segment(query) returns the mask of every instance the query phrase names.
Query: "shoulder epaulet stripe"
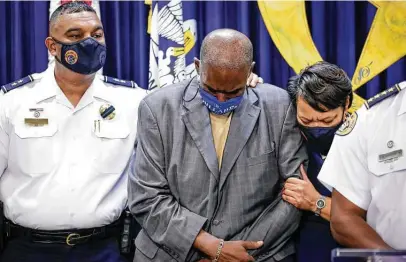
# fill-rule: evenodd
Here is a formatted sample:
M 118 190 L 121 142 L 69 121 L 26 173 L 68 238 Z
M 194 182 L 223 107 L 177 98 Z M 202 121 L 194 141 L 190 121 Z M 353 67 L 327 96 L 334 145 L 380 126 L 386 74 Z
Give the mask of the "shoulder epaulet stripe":
M 109 83 L 115 85 L 123 86 L 131 88 L 137 88 L 138 86 L 135 82 L 131 81 L 128 81 L 115 78 L 107 76 L 103 76 L 102 79 L 104 82 Z
M 27 76 L 14 82 L 1 86 L 1 90 L 2 90 L 4 94 L 15 89 L 25 85 L 35 80 L 34 79 L 30 74 L 29 76 Z
M 404 85 L 397 84 L 392 87 L 372 97 L 365 102 L 365 105 L 367 109 L 368 109 L 379 103 L 387 98 L 397 94 L 406 86 Z

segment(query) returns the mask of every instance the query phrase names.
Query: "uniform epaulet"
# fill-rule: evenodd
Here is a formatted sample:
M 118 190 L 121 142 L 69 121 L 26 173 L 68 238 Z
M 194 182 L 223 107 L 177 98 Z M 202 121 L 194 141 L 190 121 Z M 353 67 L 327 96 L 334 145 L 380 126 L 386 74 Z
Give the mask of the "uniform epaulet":
M 27 76 L 11 83 L 1 86 L 1 90 L 4 94 L 9 92 L 13 90 L 21 87 L 25 85 L 34 81 L 36 79 L 32 76 L 34 75 L 31 75 Z
M 368 109 L 379 103 L 387 98 L 397 94 L 403 89 L 406 87 L 406 82 L 402 82 L 402 83 L 397 84 L 390 88 L 372 97 L 365 102 L 365 105 L 367 109 Z
M 134 81 L 130 81 L 124 80 L 119 79 L 107 76 L 101 76 L 101 80 L 105 82 L 110 84 L 122 86 L 130 88 L 137 88 L 138 86 Z

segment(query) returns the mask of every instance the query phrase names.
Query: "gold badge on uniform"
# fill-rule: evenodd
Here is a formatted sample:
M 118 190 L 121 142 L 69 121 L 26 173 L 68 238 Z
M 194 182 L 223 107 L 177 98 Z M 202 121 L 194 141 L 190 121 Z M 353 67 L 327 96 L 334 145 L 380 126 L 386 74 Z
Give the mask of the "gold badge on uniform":
M 33 118 L 25 118 L 24 121 L 25 124 L 31 126 L 35 126 L 35 127 L 48 125 L 48 119 L 46 118 L 40 118 L 41 114 L 44 110 L 43 108 L 29 108 L 29 112 L 33 112 Z
M 44 118 L 25 118 L 24 121 L 26 125 L 38 127 L 36 126 L 43 126 L 48 125 L 48 119 Z
M 114 119 L 115 115 L 116 115 L 115 108 L 115 107 L 109 104 L 105 104 L 101 106 L 99 110 L 100 114 L 103 119 L 111 120 Z
M 356 124 L 358 117 L 357 113 L 355 112 L 354 112 L 348 116 L 345 120 L 344 122 L 337 131 L 336 134 L 340 136 L 344 136 L 349 134 L 354 128 Z

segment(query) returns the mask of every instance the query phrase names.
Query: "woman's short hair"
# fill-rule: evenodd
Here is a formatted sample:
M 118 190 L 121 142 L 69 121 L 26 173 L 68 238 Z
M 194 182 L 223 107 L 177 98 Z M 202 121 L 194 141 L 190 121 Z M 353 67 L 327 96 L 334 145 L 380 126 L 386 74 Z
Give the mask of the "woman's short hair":
M 298 97 L 302 97 L 311 107 L 320 112 L 324 112 L 341 107 L 345 107 L 348 98 L 349 96 L 349 106 L 351 106 L 353 98 L 352 85 L 350 80 L 345 72 L 336 65 L 323 61 L 307 67 L 301 71 L 298 75 L 291 77 L 288 81 L 287 90 L 292 100 L 296 103 Z

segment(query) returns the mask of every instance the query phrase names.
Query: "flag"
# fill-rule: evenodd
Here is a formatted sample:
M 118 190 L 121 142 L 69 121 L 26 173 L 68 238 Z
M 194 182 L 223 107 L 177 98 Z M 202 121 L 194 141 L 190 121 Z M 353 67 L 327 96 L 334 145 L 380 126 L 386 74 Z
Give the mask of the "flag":
M 50 1 L 49 18 L 50 18 L 52 14 L 60 5 L 70 2 L 74 2 L 74 0 L 52 0 Z M 99 0 L 93 0 L 89 1 L 82 1 L 94 8 L 99 18 L 101 17 L 100 15 L 100 11 Z M 48 51 L 48 66 L 53 66 L 54 64 L 54 56 L 52 56 Z
M 406 9 L 406 3 L 403 1 L 385 1 L 369 1 L 378 8 L 362 52 L 356 69 L 352 79 L 353 91 L 355 91 L 401 58 L 406 55 L 406 41 L 402 40 L 406 32 L 406 21 L 405 17 Z M 257 0 L 260 11 L 270 35 L 278 49 L 287 62 L 297 73 L 306 66 L 322 60 L 319 54 L 311 36 L 307 21 L 304 0 L 292 2 L 288 1 L 267 1 Z M 351 107 L 349 111 L 353 112 L 360 108 L 365 100 L 354 92 L 354 99 Z
M 274 43 L 286 61 L 293 69 L 297 74 L 307 66 L 323 60 L 318 51 L 313 41 L 307 21 L 305 6 L 305 0 L 293 1 L 264 1 L 258 0 L 258 5 L 265 24 Z
M 355 71 L 352 79 L 353 89 L 354 91 L 396 62 L 401 58 L 406 55 L 406 41 L 404 40 L 406 32 L 406 20 L 405 16 L 406 10 L 406 3 L 403 1 L 390 1 L 386 2 L 382 1 L 370 1 L 377 9 L 374 19 Z M 362 106 L 363 99 L 355 99 L 353 105 L 354 109 L 357 109 Z
M 194 51 L 197 39 L 197 23 L 195 19 L 184 20 L 185 11 L 184 4 L 181 0 L 173 0 L 171 1 L 146 1 L 146 4 L 150 5 L 150 12 L 148 28 L 150 36 L 150 49 L 148 89 L 152 89 L 169 85 L 191 78 L 197 75 L 193 61 L 193 54 L 192 50 Z

